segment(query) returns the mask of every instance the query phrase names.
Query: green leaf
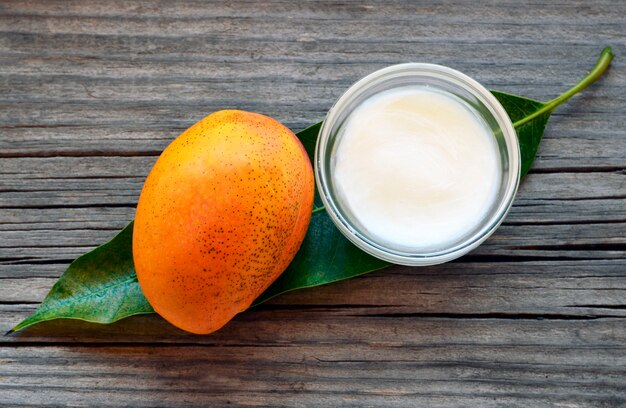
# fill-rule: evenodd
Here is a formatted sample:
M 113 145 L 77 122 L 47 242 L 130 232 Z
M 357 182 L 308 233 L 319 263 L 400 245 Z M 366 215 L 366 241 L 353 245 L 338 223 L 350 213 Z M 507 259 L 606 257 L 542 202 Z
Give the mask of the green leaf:
M 83 255 L 75 260 L 55 284 L 35 313 L 14 327 L 11 331 L 17 331 L 36 323 L 59 318 L 77 319 L 97 323 L 111 323 L 129 316 L 138 314 L 155 313 L 141 292 L 134 269 L 132 254 L 132 239 L 133 223 L 131 222 L 110 241 Z
M 516 128 L 516 131 L 520 147 L 521 159 L 521 177 L 525 176 L 528 172 L 534 160 L 551 112 L 544 112 L 530 121 Z M 492 93 L 504 107 L 513 123 L 526 117 L 533 113 L 545 108 L 546 104 L 538 101 L 496 91 L 491 91 Z
M 138 314 L 154 313 L 141 291 L 135 273 L 132 255 L 132 221 L 112 240 L 75 260 L 51 290 L 35 313 L 17 325 L 12 331 L 17 331 L 36 323 L 59 318 L 78 319 L 98 323 L 111 323 L 126 317 Z M 254 306 L 280 294 L 298 289 L 321 285 L 357 276 L 387 267 L 389 263 L 382 261 L 363 252 L 345 238 L 334 225 L 326 212 L 316 191 L 314 208 L 310 226 L 301 248 L 285 272 L 255 301 Z M 550 114 L 556 107 L 597 80 L 607 68 L 614 56 L 609 48 L 605 48 L 593 70 L 575 86 L 554 100 L 545 103 L 496 91 L 492 91 L 510 116 L 518 136 L 522 159 L 522 176 L 528 172 L 534 159 Z M 321 123 L 317 123 L 297 134 L 312 161 Z

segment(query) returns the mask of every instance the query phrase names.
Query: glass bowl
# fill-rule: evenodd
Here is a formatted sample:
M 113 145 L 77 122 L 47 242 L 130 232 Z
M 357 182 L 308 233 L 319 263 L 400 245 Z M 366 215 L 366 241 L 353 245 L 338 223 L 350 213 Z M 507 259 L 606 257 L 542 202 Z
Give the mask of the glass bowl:
M 421 63 L 405 63 L 391 66 L 377 71 L 365 77 L 350 87 L 338 100 L 329 111 L 321 127 L 316 147 L 314 165 L 317 184 L 321 198 L 331 219 L 342 233 L 352 242 L 366 252 L 378 258 L 401 265 L 422 266 L 444 263 L 457 258 L 471 251 L 488 238 L 502 222 L 511 206 L 519 184 L 521 163 L 519 146 L 515 130 L 508 115 L 502 106 L 492 94 L 475 80 L 456 70 L 440 65 Z M 347 120 L 357 107 L 374 95 L 389 89 L 418 86 L 448 94 L 459 99 L 480 117 L 491 131 L 499 154 L 500 177 L 495 200 L 479 222 L 471 229 L 454 241 L 431 248 L 411 248 L 388 243 L 367 232 L 351 214 L 333 182 L 334 155 Z

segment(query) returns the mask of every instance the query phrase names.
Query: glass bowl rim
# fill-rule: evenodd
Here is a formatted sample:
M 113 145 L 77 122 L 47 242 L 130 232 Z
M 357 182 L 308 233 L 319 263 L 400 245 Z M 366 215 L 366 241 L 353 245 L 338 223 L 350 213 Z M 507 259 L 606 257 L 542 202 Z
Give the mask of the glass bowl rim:
M 320 128 L 316 144 L 314 160 L 315 177 L 320 197 L 332 221 L 344 236 L 358 247 L 373 256 L 392 263 L 410 266 L 425 266 L 443 263 L 457 258 L 473 250 L 493 234 L 503 221 L 511 206 L 519 186 L 521 167 L 521 156 L 516 132 L 506 111 L 494 95 L 474 79 L 459 71 L 446 66 L 428 63 L 403 63 L 386 67 L 369 74 L 352 85 L 338 99 L 329 110 Z M 343 112 L 358 95 L 386 78 L 396 76 L 400 73 L 409 76 L 437 78 L 446 81 L 462 88 L 484 104 L 499 126 L 504 137 L 509 168 L 506 190 L 502 198 L 497 204 L 497 209 L 479 225 L 479 230 L 454 246 L 433 252 L 412 253 L 396 251 L 379 242 L 372 244 L 354 224 L 339 211 L 329 190 L 327 178 L 332 176 L 325 171 L 325 163 L 332 158 L 326 155 L 326 147 L 335 124 Z

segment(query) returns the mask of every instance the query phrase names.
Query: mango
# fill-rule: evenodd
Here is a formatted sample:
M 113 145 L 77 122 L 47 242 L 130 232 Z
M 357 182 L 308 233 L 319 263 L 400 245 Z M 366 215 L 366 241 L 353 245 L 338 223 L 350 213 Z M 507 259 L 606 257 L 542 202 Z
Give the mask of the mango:
M 278 121 L 260 114 L 226 109 L 207 116 L 180 135 L 163 151 L 146 179 L 138 202 L 133 232 L 133 257 L 139 283 L 146 298 L 158 314 L 177 327 L 193 333 L 206 334 L 221 328 L 237 314 L 245 309 L 286 269 L 301 245 L 309 224 L 313 205 L 314 185 L 312 166 L 305 150 L 295 135 Z

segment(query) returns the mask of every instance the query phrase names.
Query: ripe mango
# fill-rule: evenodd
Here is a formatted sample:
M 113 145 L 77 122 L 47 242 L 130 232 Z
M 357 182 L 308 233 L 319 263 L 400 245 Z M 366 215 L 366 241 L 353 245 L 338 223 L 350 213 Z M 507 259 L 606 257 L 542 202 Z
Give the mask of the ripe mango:
M 156 312 L 177 327 L 193 333 L 206 334 L 221 328 L 238 313 L 244 310 L 286 269 L 301 245 L 310 221 L 314 192 L 313 172 L 307 153 L 295 135 L 278 121 L 260 114 L 233 110 L 214 112 L 186 130 L 164 150 L 147 177 L 138 202 L 133 233 L 133 256 L 139 283 L 145 296 Z

